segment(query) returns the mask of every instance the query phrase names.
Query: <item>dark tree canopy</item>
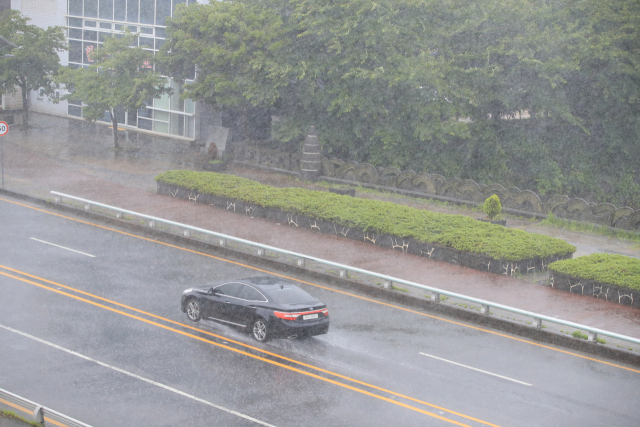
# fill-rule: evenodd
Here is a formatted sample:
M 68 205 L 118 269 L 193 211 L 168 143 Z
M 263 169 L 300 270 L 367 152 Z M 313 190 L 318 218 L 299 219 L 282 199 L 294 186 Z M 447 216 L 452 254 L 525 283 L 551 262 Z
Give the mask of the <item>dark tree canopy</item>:
M 195 66 L 198 70 L 195 82 L 186 93 L 218 107 L 263 108 L 279 118 L 272 126 L 273 144 L 298 143 L 309 125 L 315 125 L 325 154 L 345 159 L 474 179 L 482 183 L 498 182 L 538 191 L 544 195 L 567 193 L 595 200 L 640 206 L 640 5 L 636 0 L 599 1 L 591 0 L 530 1 L 508 0 L 469 3 L 458 0 L 233 0 L 179 8 L 174 19 L 169 20 L 167 54 L 169 72 L 184 79 Z

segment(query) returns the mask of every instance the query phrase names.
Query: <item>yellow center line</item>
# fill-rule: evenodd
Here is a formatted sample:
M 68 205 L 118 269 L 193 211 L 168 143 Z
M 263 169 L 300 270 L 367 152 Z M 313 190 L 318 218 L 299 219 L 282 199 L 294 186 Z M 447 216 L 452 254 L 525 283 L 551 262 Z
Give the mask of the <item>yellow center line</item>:
M 312 369 L 328 374 L 368 387 L 381 391 L 437 409 L 480 423 L 496 427 L 495 425 L 427 402 L 398 393 L 361 381 L 315 366 L 271 352 L 237 341 L 179 322 L 160 316 L 111 300 L 52 281 L 11 268 L 0 264 L 0 268 L 4 269 L 44 282 L 76 292 L 111 304 L 173 324 L 199 332 L 255 351 Z M 6 274 L 1 272 L 0 274 Z
M 236 348 L 209 340 L 153 321 L 118 310 L 60 290 L 52 288 L 36 282 L 7 273 L 0 271 L 0 274 L 66 296 L 137 320 L 184 336 L 191 338 L 249 357 L 286 369 L 360 393 L 372 397 L 424 414 L 459 426 L 471 427 L 467 425 L 441 416 L 433 413 L 395 400 L 378 395 L 356 387 L 312 373 L 241 350 Z M 494 426 L 496 425 L 483 422 L 483 424 Z
M 598 359 L 538 343 L 525 339 L 516 337 L 460 322 L 413 310 L 343 291 L 334 289 L 281 274 L 262 269 L 201 252 L 140 236 L 104 226 L 33 207 L 28 205 L 6 199 L 0 197 L 0 200 L 55 216 L 67 219 L 114 232 L 181 250 L 240 266 L 254 270 L 296 281 L 327 290 L 363 300 L 397 309 L 449 323 L 502 337 L 554 351 L 580 358 L 604 364 L 614 367 L 630 371 L 640 373 L 640 370 L 638 370 Z

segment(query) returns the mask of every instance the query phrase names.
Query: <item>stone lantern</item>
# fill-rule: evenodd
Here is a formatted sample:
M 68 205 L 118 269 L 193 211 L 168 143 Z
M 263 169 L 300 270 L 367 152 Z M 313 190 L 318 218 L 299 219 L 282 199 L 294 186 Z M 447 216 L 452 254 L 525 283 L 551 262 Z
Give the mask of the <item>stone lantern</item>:
M 321 153 L 318 138 L 314 126 L 311 126 L 307 135 L 303 149 L 300 163 L 301 171 L 301 179 L 308 181 L 317 181 L 320 175 L 321 167 Z

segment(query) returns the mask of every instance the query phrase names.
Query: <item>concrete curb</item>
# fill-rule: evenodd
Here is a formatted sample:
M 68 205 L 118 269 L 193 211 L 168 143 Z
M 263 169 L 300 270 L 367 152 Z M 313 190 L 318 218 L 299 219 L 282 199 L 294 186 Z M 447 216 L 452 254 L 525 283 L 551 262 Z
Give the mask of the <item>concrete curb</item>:
M 566 335 L 500 318 L 488 316 L 477 312 L 439 303 L 348 279 L 263 257 L 235 250 L 226 246 L 221 246 L 196 240 L 192 238 L 151 227 L 145 227 L 93 211 L 86 211 L 82 208 L 58 204 L 36 197 L 0 188 L 1 194 L 61 212 L 85 219 L 96 220 L 124 231 L 133 232 L 139 235 L 216 256 L 222 256 L 247 263 L 257 267 L 269 267 L 293 277 L 304 280 L 315 279 L 327 282 L 342 289 L 356 291 L 369 296 L 419 309 L 432 314 L 441 314 L 460 320 L 527 338 L 539 343 L 551 344 L 560 347 L 614 360 L 625 363 L 640 366 L 640 355 L 621 349 L 605 346 Z
M 637 290 L 599 281 L 587 279 L 556 271 L 549 270 L 550 275 L 549 280 L 553 288 L 560 291 L 571 293 L 593 298 L 604 299 L 609 302 L 636 308 L 640 308 L 640 299 Z M 634 299 L 634 293 L 636 298 Z

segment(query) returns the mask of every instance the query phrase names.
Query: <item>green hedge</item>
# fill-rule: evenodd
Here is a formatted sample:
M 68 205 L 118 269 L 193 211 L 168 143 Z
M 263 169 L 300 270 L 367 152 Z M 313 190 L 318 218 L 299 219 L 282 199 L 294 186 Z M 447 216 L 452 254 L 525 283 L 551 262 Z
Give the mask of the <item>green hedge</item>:
M 621 255 L 605 254 L 593 254 L 574 259 L 558 261 L 549 265 L 549 269 L 555 272 L 567 274 L 576 277 L 619 286 L 640 291 L 640 259 L 630 257 Z
M 343 226 L 359 228 L 365 231 L 416 239 L 428 243 L 435 243 L 457 249 L 490 256 L 495 259 L 518 261 L 539 257 L 543 258 L 575 252 L 576 247 L 559 239 L 481 222 L 465 216 L 436 213 L 387 202 L 346 197 L 327 192 L 314 191 L 300 188 L 275 188 L 235 176 L 209 172 L 169 171 L 154 178 L 159 182 L 182 187 L 201 193 L 241 200 L 248 203 L 281 210 L 335 223 Z

